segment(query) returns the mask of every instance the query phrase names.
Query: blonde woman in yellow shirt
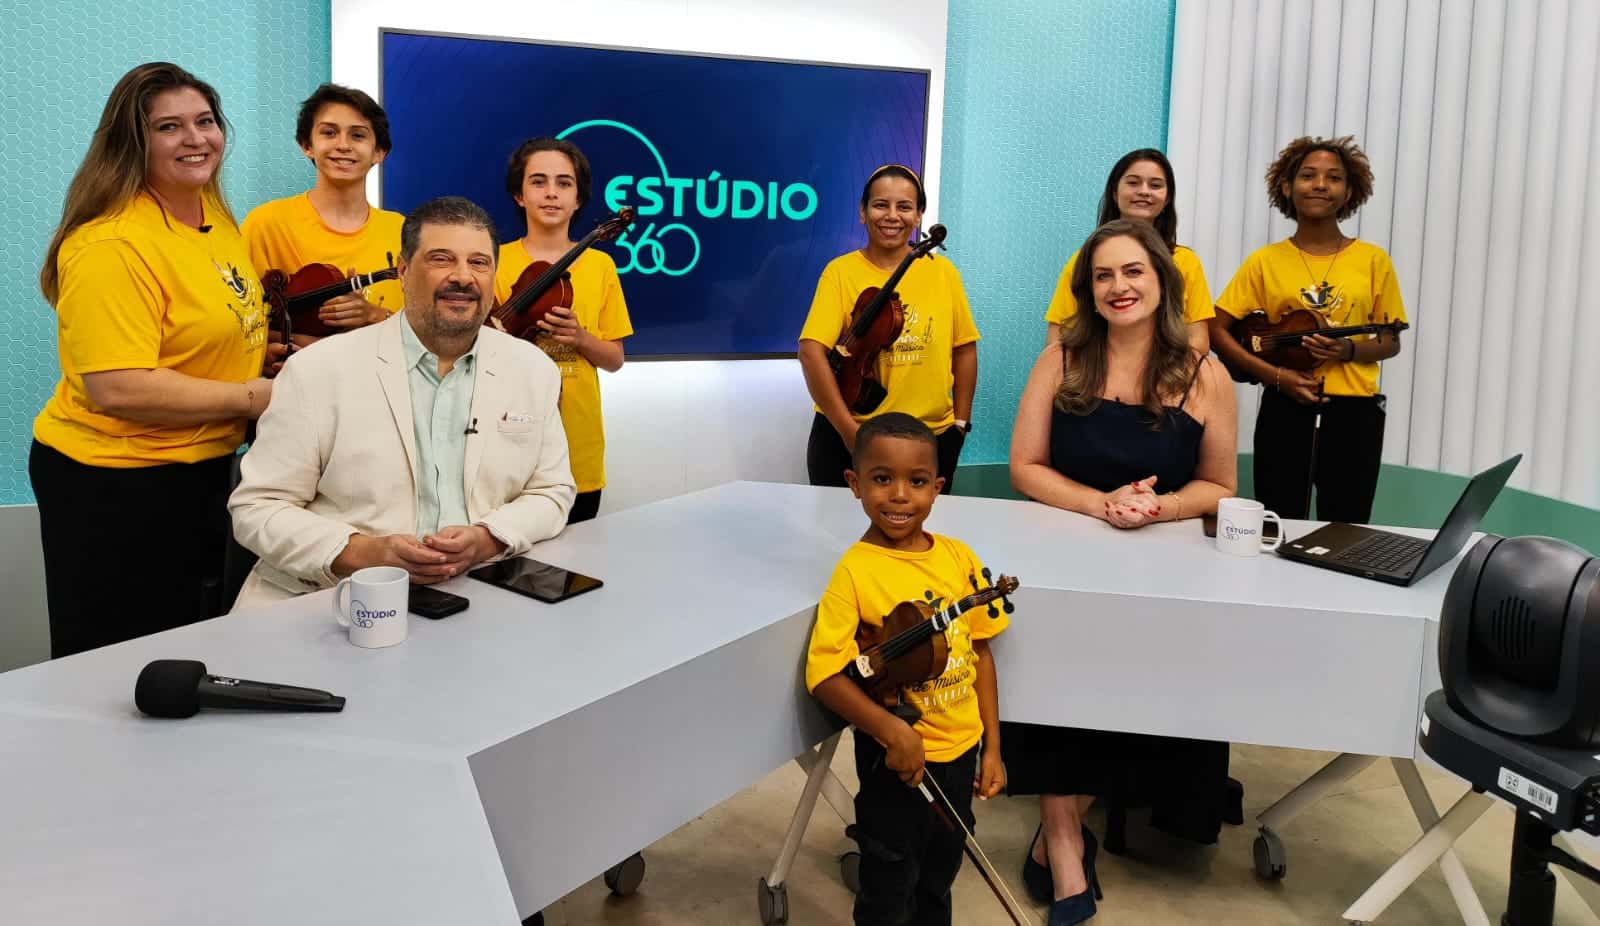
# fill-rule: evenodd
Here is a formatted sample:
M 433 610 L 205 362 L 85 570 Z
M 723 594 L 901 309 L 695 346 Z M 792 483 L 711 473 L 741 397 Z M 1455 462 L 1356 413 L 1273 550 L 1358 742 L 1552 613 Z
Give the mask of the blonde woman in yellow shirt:
M 554 309 L 548 321 L 537 322 L 542 332 L 535 341 L 556 363 L 562 374 L 560 411 L 568 441 L 571 467 L 578 495 L 569 514 L 568 524 L 595 518 L 605 484 L 603 420 L 598 371 L 616 372 L 625 364 L 623 339 L 634 333 L 615 264 L 607 253 L 590 247 L 569 267 L 573 306 Z M 496 279 L 496 304 L 507 302 L 519 277 L 535 260 L 554 264 L 572 248 L 574 222 L 591 197 L 591 168 L 582 151 L 568 141 L 546 137 L 527 140 L 508 159 L 506 191 L 524 212 L 527 235 L 500 248 Z
M 1208 321 L 1214 314 L 1211 295 L 1202 264 L 1194 251 L 1176 243 L 1177 214 L 1173 202 L 1173 170 L 1166 156 L 1158 149 L 1144 148 L 1130 152 L 1118 160 L 1109 174 L 1101 202 L 1097 227 L 1120 218 L 1141 220 L 1153 226 L 1170 252 L 1182 278 L 1184 315 L 1190 345 L 1203 354 L 1209 350 Z M 1079 253 L 1074 252 L 1063 268 L 1045 316 L 1047 323 L 1047 346 L 1059 343 L 1065 326 L 1077 313 L 1078 307 L 1070 286 Z
M 365 184 L 370 171 L 384 161 L 392 146 L 388 120 L 383 108 L 364 91 L 325 83 L 300 105 L 295 140 L 316 171 L 314 186 L 305 193 L 264 203 L 251 211 L 241 226 L 253 261 L 261 275 L 275 269 L 289 276 L 311 263 L 329 264 L 347 275 L 372 273 L 391 266 L 399 249 L 403 215 L 370 206 Z M 297 331 L 293 339 L 297 346 L 306 346 L 325 334 L 378 323 L 403 307 L 403 289 L 397 279 L 331 298 L 320 307 L 312 331 Z M 281 363 L 282 352 L 275 343 L 271 350 L 273 363 Z
M 260 285 L 222 191 L 219 175 L 227 126 L 214 88 L 172 63 L 149 63 L 124 74 L 111 93 L 83 162 L 74 177 L 40 273 L 41 291 L 57 312 L 61 379 L 35 421 L 28 468 L 40 518 L 53 656 L 59 657 L 215 616 L 228 524 L 226 508 L 231 458 L 244 437 L 245 422 L 262 414 L 271 396 L 271 381 L 261 378 L 266 330 Z
M 942 254 L 912 262 L 896 288 L 906 314 L 901 336 L 879 355 L 879 378 L 888 393 L 879 407 L 864 415 L 854 414 L 845 402 L 828 360 L 864 288 L 882 286 L 910 251 L 912 236 L 920 226 L 927 201 L 920 177 L 904 165 L 884 165 L 870 175 L 862 192 L 859 216 L 867 231 L 867 246 L 833 259 L 823 270 L 799 340 L 798 357 L 816 412 L 807 446 L 807 467 L 810 484 L 843 487 L 859 425 L 869 417 L 897 410 L 920 420 L 936 434 L 940 476 L 944 481 L 944 494 L 950 494 L 960 453 L 970 426 L 977 376 L 977 342 L 980 338 L 959 272 Z

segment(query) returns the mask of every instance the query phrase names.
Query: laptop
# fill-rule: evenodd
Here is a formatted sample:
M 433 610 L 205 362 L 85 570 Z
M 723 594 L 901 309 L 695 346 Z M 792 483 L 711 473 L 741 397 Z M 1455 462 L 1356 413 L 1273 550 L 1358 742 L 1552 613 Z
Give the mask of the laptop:
M 1474 476 L 1431 541 L 1368 527 L 1335 522 L 1315 530 L 1298 539 L 1281 543 L 1277 552 L 1283 557 L 1311 565 L 1403 586 L 1413 584 L 1455 557 L 1476 529 L 1522 458 L 1520 453 Z

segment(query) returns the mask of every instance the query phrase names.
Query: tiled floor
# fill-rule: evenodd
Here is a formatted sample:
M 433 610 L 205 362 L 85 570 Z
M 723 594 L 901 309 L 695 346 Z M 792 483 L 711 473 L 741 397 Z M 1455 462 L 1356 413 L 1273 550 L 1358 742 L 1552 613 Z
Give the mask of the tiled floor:
M 1252 865 L 1253 817 L 1331 757 L 1322 753 L 1235 745 L 1231 773 L 1245 784 L 1246 827 L 1225 827 L 1219 845 L 1205 848 L 1181 844 L 1146 826 L 1143 813 L 1130 813 L 1129 839 L 1136 856 L 1101 856 L 1100 871 L 1106 897 L 1093 923 L 1102 926 L 1192 923 L 1276 926 L 1341 924 L 1340 914 L 1420 833 L 1389 763 L 1378 763 L 1293 822 L 1282 834 L 1289 853 L 1287 879 L 1268 884 L 1255 878 Z M 791 764 L 646 849 L 647 876 L 637 895 L 612 898 L 597 877 L 546 911 L 549 926 L 757 924 L 757 881 L 770 870 L 800 792 L 804 776 Z M 852 847 L 837 816 L 820 802 L 788 884 L 791 925 L 850 924 L 851 896 L 841 883 L 835 856 Z M 1457 849 L 1492 921 L 1498 924 L 1504 901 L 1512 812 L 1498 803 L 1468 834 Z M 1004 798 L 976 806 L 979 839 L 1018 897 L 1026 903 L 1017 872 L 1036 821 L 1036 801 Z M 1393 905 L 1378 924 L 1453 924 L 1461 921 L 1436 867 Z M 1010 923 L 969 862 L 955 885 L 956 924 Z M 1563 879 L 1558 891 L 1556 922 L 1564 926 L 1600 924 Z M 1451 777 L 1424 769 L 1423 774 L 1442 813 L 1465 786 Z M 833 767 L 848 787 L 854 784 L 847 736 Z M 1092 813 L 1090 827 L 1103 833 L 1102 815 Z M 1034 911 L 1043 926 L 1044 908 Z

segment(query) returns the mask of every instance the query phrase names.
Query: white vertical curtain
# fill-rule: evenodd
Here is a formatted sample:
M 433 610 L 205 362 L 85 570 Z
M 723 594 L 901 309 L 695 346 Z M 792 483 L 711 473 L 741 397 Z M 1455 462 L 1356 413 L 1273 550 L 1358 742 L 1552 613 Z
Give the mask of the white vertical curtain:
M 1198 252 L 1218 293 L 1250 250 L 1292 233 L 1293 224 L 1269 208 L 1263 177 L 1282 145 L 1299 135 L 1354 136 L 1373 162 L 1376 192 L 1345 230 L 1386 248 L 1393 260 L 1412 325 L 1400 356 L 1383 363 L 1382 389 L 1389 399 L 1384 461 L 1462 474 L 1478 471 L 1517 451 L 1526 454 L 1512 484 L 1591 507 L 1600 507 L 1600 119 L 1595 114 L 1600 85 L 1600 1 L 1582 0 L 1177 0 L 1168 149 L 1175 168 L 1180 239 Z M 1258 390 L 1241 388 L 1241 447 L 1250 448 Z

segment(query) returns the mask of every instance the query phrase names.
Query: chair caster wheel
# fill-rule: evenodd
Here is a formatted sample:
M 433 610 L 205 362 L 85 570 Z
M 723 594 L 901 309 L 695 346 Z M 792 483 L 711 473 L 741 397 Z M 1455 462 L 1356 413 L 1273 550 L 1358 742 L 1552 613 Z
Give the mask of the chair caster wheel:
M 787 894 L 785 885 L 780 885 L 774 888 L 768 885 L 765 877 L 759 880 L 757 901 L 760 918 L 763 926 L 779 926 L 788 922 Z
M 1264 880 L 1274 881 L 1283 879 L 1286 873 L 1286 851 L 1279 837 L 1269 829 L 1262 828 L 1253 844 L 1254 868 L 1258 877 Z
M 615 896 L 627 896 L 636 892 L 644 878 L 646 865 L 641 853 L 635 853 L 618 864 L 606 870 L 603 877 L 605 885 Z
M 853 895 L 859 893 L 860 887 L 860 870 L 861 856 L 859 851 L 852 850 L 844 853 L 839 858 L 840 871 L 842 882 Z

